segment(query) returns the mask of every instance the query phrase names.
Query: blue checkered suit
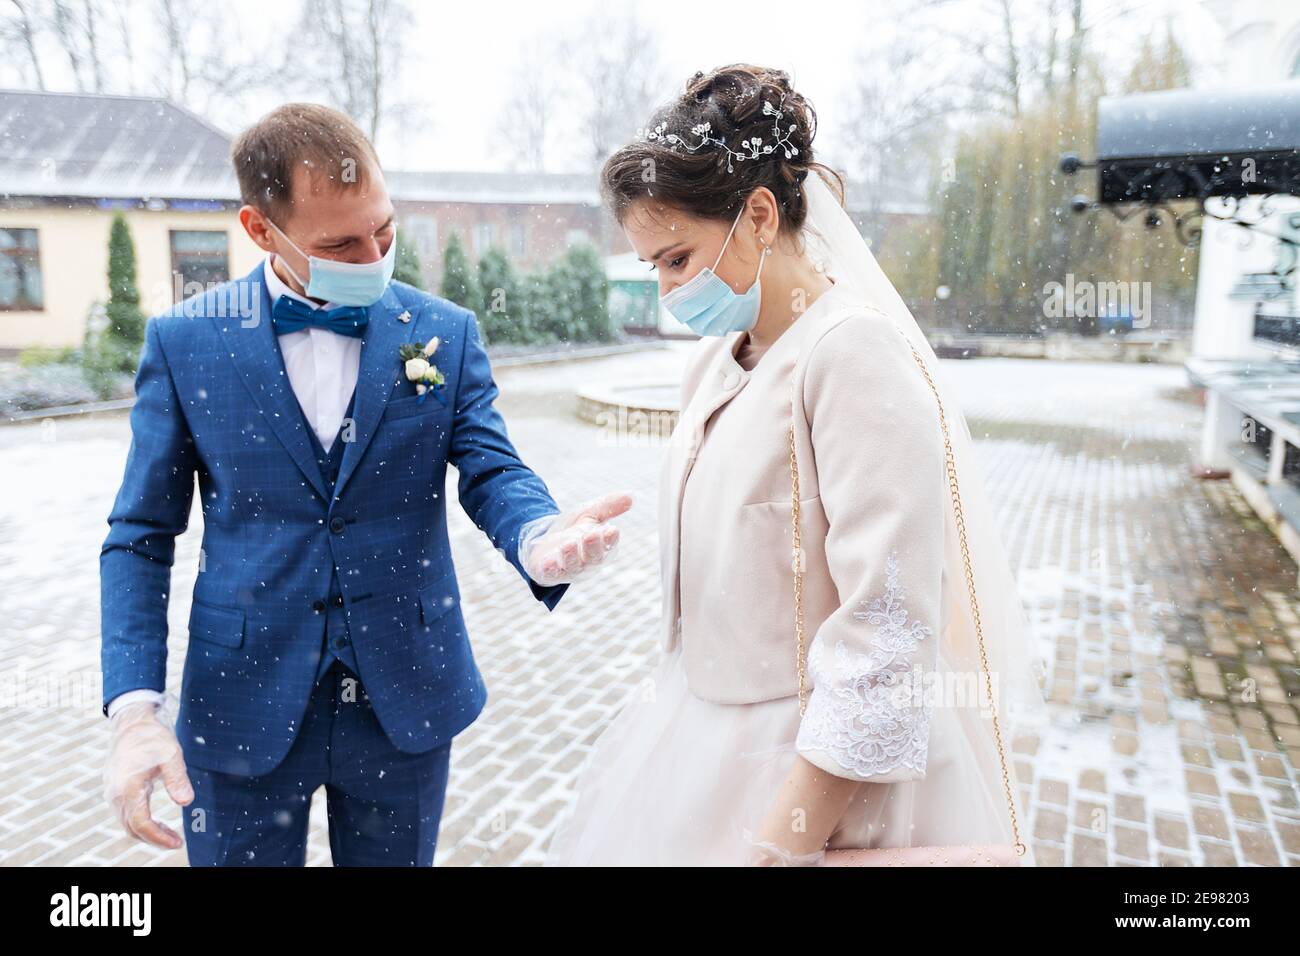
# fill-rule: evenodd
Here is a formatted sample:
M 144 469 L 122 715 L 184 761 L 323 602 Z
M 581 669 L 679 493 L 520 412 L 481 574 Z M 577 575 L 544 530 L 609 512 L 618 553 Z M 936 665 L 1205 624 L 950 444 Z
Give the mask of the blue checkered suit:
M 395 748 L 407 754 L 425 753 L 446 743 L 479 715 L 487 695 L 466 634 L 448 539 L 444 489 L 447 464 L 458 468 L 460 504 L 528 583 L 535 597 L 553 610 L 568 586 L 542 587 L 529 579 L 516 556 L 519 529 L 529 520 L 560 511 L 542 480 L 521 461 L 493 404 L 497 392 L 472 312 L 396 281 L 369 311 L 355 399 L 353 440 L 347 443 L 330 493 L 279 356 L 260 265 L 249 275 L 179 304 L 147 324 L 131 417 L 132 443 L 101 555 L 103 703 L 132 688 L 164 689 L 168 598 L 175 536 L 186 529 L 196 474 L 204 518 L 203 565 L 194 589 L 177 729 L 188 765 L 231 774 L 263 775 L 277 766 L 295 741 L 320 669 L 331 575 L 337 569 L 352 652 L 378 722 Z M 442 342 L 433 360 L 446 376 L 446 390 L 421 402 L 401 369 L 398 347 L 436 335 Z

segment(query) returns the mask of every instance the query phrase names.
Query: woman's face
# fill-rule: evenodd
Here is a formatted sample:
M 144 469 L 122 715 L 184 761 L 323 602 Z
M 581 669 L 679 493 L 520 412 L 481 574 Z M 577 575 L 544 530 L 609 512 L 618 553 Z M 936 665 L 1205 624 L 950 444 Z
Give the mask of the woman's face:
M 658 277 L 660 297 L 689 281 L 705 267 L 713 267 L 732 227 L 730 222 L 701 219 L 649 199 L 641 199 L 632 204 L 624 219 L 623 228 L 640 261 L 646 262 Z M 761 247 L 747 207 L 714 270 L 737 294 L 744 294 L 754 283 Z

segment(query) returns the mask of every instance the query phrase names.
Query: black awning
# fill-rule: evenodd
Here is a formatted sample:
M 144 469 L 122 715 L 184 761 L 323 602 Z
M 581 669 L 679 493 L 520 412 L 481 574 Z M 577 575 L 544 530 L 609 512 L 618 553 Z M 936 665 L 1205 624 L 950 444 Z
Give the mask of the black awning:
M 1097 152 L 1099 172 L 1099 200 L 1102 204 L 1257 194 L 1300 193 L 1300 80 L 1268 86 L 1223 90 L 1181 90 L 1103 97 L 1098 102 Z

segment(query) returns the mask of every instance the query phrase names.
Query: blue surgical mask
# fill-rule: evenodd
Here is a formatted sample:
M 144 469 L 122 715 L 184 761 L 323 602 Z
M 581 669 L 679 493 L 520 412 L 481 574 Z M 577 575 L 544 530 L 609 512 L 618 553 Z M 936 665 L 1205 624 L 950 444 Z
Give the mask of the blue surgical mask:
M 714 272 L 745 210 L 743 204 L 713 265 L 704 268 L 684 284 L 660 297 L 661 304 L 675 318 L 701 336 L 722 336 L 734 331 L 750 330 L 756 324 L 761 304 L 761 286 L 759 281 L 764 261 L 771 250 L 765 245 L 754 281 L 746 294 L 738 294 Z
M 383 258 L 369 263 L 349 263 L 308 255 L 268 218 L 267 220 L 291 246 L 308 260 L 310 273 L 307 283 L 285 262 L 286 267 L 304 289 L 307 296 L 340 305 L 359 306 L 370 306 L 382 296 L 394 273 L 397 242 L 395 236 Z

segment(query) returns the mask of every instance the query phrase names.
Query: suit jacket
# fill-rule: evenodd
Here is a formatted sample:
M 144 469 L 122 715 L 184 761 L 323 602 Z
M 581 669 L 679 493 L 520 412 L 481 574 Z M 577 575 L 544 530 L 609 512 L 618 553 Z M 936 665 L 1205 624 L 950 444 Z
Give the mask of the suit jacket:
M 885 781 L 924 777 L 929 717 L 928 698 L 908 698 L 905 678 L 934 670 L 939 635 L 948 614 L 943 569 L 946 511 L 950 506 L 937 404 L 902 335 L 887 316 L 835 287 L 823 294 L 771 345 L 751 372 L 734 360 L 744 332 L 703 340 L 687 366 L 682 389 L 682 411 L 662 469 L 660 529 L 664 610 L 662 644 L 670 652 L 681 642 L 688 682 L 694 695 L 718 703 L 745 704 L 797 695 L 799 688 L 793 588 L 789 427 L 793 421 L 799 470 L 809 697 L 799 733 L 798 751 L 830 773 L 857 779 Z
M 204 518 L 201 568 L 194 587 L 177 729 L 187 762 L 209 769 L 247 775 L 266 773 L 284 758 L 301 725 L 322 651 L 325 617 L 320 610 L 336 563 L 360 675 L 382 727 L 396 748 L 414 754 L 437 747 L 470 724 L 486 704 L 486 691 L 466 634 L 448 537 L 444 491 L 447 464 L 457 467 L 460 505 L 527 582 L 536 598 L 553 610 L 568 586 L 542 587 L 529 579 L 516 554 L 520 529 L 527 521 L 560 511 L 542 480 L 521 461 L 493 404 L 497 391 L 472 312 L 396 281 L 370 309 L 361 352 L 353 421 L 332 495 L 327 492 L 275 339 L 260 264 L 248 275 L 190 299 L 148 322 L 137 378 L 131 446 L 101 555 L 103 702 L 133 688 L 165 689 L 167 610 L 175 536 L 186 530 L 196 476 Z M 442 341 L 432 360 L 446 376 L 445 390 L 420 401 L 399 360 L 399 345 L 436 336 Z

